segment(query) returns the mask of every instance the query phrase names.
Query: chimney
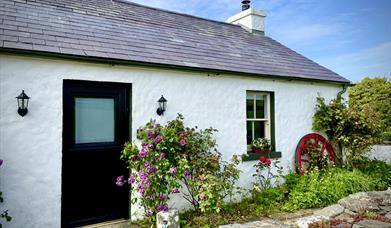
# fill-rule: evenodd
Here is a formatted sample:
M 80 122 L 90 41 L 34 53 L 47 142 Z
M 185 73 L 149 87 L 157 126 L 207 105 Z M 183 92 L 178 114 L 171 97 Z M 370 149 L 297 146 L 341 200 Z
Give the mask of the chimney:
M 242 3 L 242 11 L 244 11 L 250 8 L 250 2 L 252 1 L 248 0 L 243 0 Z
M 266 16 L 265 12 L 261 10 L 257 10 L 253 8 L 250 8 L 250 0 L 243 0 L 242 3 L 242 11 L 239 13 L 231 17 L 227 20 L 228 23 L 241 25 L 244 29 L 251 33 L 264 35 L 265 29 L 264 20 Z

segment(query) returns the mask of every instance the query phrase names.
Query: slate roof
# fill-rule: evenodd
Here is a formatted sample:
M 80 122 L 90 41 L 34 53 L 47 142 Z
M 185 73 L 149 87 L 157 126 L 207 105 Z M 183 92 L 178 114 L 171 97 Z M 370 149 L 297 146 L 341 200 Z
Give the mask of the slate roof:
M 90 57 L 172 65 L 176 66 L 246 73 L 260 75 L 269 75 L 283 77 L 290 77 L 348 83 L 348 80 L 308 59 L 266 36 L 250 34 L 239 26 L 144 6 L 119 0 L 0 0 L 0 48 L 15 49 Z

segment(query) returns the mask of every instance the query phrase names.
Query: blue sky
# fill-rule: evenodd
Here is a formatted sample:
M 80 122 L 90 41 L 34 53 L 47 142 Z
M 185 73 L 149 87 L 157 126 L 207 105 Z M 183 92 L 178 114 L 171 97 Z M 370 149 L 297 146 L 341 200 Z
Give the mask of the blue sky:
M 251 6 L 257 9 L 262 9 L 267 13 L 266 22 L 266 34 L 292 49 L 345 77 L 353 82 L 357 82 L 366 76 L 373 77 L 379 76 L 391 78 L 391 0 L 251 0 Z M 133 2 L 169 10 L 185 13 L 215 20 L 224 21 L 241 10 L 241 0 L 132 0 Z

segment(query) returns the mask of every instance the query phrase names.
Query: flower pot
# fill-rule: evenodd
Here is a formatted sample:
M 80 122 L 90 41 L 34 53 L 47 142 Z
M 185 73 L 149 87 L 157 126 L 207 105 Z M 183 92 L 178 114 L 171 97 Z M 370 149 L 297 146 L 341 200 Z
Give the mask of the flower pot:
M 251 148 L 253 153 L 262 154 L 268 153 L 270 152 L 270 148 L 259 148 L 253 147 Z

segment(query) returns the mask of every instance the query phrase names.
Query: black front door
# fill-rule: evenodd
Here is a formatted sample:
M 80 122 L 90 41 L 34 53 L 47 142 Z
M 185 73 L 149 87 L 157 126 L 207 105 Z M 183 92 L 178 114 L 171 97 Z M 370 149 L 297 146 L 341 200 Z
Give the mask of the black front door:
M 96 223 L 121 218 L 128 218 L 129 190 L 126 186 L 120 187 L 116 186 L 116 177 L 127 173 L 125 164 L 120 159 L 120 153 L 124 144 L 129 138 L 129 127 L 130 85 L 121 83 L 93 82 L 84 81 L 64 80 L 63 89 L 63 152 L 62 175 L 62 227 L 72 227 Z

